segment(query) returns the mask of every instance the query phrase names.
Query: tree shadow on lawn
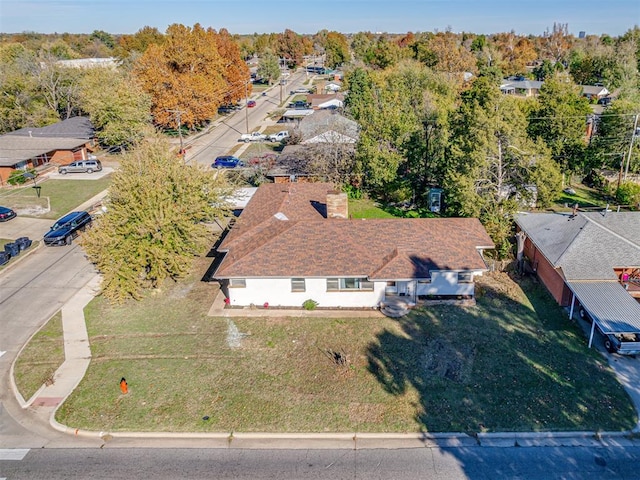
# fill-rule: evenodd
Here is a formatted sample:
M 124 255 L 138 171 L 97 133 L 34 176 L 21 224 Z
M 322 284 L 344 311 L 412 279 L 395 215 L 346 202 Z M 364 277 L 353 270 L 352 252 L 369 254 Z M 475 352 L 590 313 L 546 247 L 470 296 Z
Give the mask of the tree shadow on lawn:
M 368 348 L 368 368 L 387 392 L 399 396 L 411 389 L 417 390 L 420 401 L 416 407 L 416 419 L 426 432 L 457 431 L 473 434 L 490 431 L 540 431 L 577 430 L 600 431 L 630 430 L 635 425 L 636 413 L 629 398 L 607 365 L 595 351 L 586 349 L 586 342 L 578 327 L 564 317 L 542 286 L 526 283 L 527 295 L 516 284 L 510 293 L 497 285 L 484 284 L 478 287 L 476 307 L 441 305 L 418 308 L 407 316 L 397 320 L 401 333 L 388 330 L 381 332 Z

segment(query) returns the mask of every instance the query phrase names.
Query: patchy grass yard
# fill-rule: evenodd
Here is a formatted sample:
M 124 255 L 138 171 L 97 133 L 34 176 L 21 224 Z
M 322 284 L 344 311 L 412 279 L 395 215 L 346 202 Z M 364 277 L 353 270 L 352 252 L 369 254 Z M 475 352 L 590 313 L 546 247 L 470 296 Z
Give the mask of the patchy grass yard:
M 209 262 L 204 258 L 193 277 L 137 302 L 115 307 L 98 298 L 87 306 L 86 311 L 93 358 L 85 379 L 57 413 L 57 421 L 70 426 L 100 431 L 134 430 L 147 431 L 391 432 L 444 431 L 627 430 L 634 426 L 636 415 L 630 400 L 599 353 L 586 349 L 586 340 L 575 324 L 567 320 L 545 291 L 534 282 L 524 281 L 526 293 L 504 273 L 485 277 L 479 287 L 478 307 L 435 306 L 418 310 L 399 320 L 385 318 L 331 319 L 270 317 L 260 318 L 213 318 L 206 315 L 218 286 L 199 282 Z M 127 379 L 130 394 L 122 396 L 118 387 L 121 376 Z
M 349 199 L 349 212 L 351 217 L 356 218 L 395 218 L 392 214 L 385 211 L 375 202 L 369 199 Z
M 99 179 L 93 180 L 71 180 L 49 179 L 37 183 L 41 187 L 40 198 L 38 198 L 35 190 L 29 185 L 19 189 L 0 192 L 0 198 L 3 205 L 19 211 L 21 216 L 31 216 L 39 218 L 57 219 L 104 190 L 109 186 L 111 179 L 110 174 Z M 26 213 L 25 210 L 32 210 L 34 213 Z
M 14 368 L 16 385 L 24 399 L 28 400 L 42 385 L 52 381 L 54 373 L 64 361 L 64 343 L 61 312 L 57 312 L 34 336 L 26 347 L 19 355 Z

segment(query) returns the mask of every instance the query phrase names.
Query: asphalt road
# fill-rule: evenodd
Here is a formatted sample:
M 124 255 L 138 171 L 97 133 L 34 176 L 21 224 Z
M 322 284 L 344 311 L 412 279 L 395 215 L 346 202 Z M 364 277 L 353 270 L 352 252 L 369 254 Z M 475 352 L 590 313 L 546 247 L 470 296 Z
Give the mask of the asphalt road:
M 30 479 L 62 480 L 81 479 L 188 479 L 324 479 L 330 480 L 347 479 L 401 479 L 405 480 L 420 479 L 541 479 L 637 479 L 640 447 L 613 448 L 599 447 L 536 447 L 526 448 L 473 447 L 469 448 L 421 448 L 397 450 L 258 450 L 212 449 L 51 449 L 0 451 L 0 476 L 13 480 Z
M 0 399 L 0 445 L 43 445 L 47 443 L 48 435 L 53 433 L 36 422 L 25 426 L 16 420 L 20 408 L 10 388 L 10 366 L 20 350 L 30 337 L 82 287 L 95 275 L 94 267 L 88 262 L 79 246 L 75 244 L 70 246 L 56 247 L 40 247 L 28 256 L 23 258 L 0 276 L 0 353 Z
M 195 162 L 208 168 L 217 156 L 230 154 L 230 150 L 238 144 L 238 140 L 242 134 L 259 130 L 265 123 L 274 122 L 268 119 L 269 112 L 286 107 L 281 107 L 282 102 L 287 102 L 290 95 L 290 91 L 303 85 L 307 78 L 305 72 L 298 72 L 290 76 L 287 84 L 282 86 L 276 84 L 267 90 L 265 95 L 255 93 L 250 97 L 256 101 L 256 106 L 252 108 L 245 107 L 231 114 L 226 115 L 216 122 L 216 126 L 204 133 L 195 136 L 187 141 L 188 150 L 186 156 L 187 162 Z

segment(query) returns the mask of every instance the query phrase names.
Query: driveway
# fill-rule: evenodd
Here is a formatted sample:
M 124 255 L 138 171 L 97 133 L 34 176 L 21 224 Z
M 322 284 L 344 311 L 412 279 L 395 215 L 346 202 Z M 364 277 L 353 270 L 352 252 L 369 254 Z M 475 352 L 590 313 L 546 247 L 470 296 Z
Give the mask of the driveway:
M 604 346 L 604 337 L 596 331 L 593 338 L 592 348 L 594 348 L 607 359 L 607 362 L 614 371 L 619 381 L 623 386 L 629 395 L 636 409 L 639 419 L 636 430 L 640 431 L 640 359 L 633 356 L 627 356 L 614 353 L 609 353 Z M 584 332 L 586 337 L 589 337 L 591 326 L 589 322 L 581 319 L 575 313 L 575 320 Z
M 97 180 L 102 178 L 107 175 L 111 174 L 115 170 L 111 167 L 103 166 L 102 170 L 98 172 L 88 173 L 70 173 L 62 175 L 56 172 L 52 172 L 47 174 L 48 178 L 52 179 L 77 180 Z

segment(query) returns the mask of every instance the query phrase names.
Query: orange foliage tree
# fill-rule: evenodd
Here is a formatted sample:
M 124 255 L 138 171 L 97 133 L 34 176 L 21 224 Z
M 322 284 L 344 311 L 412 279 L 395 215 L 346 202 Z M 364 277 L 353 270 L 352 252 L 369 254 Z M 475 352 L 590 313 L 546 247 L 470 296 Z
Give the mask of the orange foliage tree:
M 156 124 L 165 128 L 176 128 L 180 124 L 190 129 L 204 124 L 215 116 L 219 106 L 235 92 L 240 96 L 245 95 L 244 88 L 249 79 L 249 72 L 237 49 L 227 43 L 233 41 L 227 32 L 219 34 L 213 29 L 203 29 L 198 23 L 191 28 L 178 24 L 173 24 L 167 28 L 165 40 L 162 44 L 151 44 L 133 67 L 134 73 L 145 90 L 152 98 L 152 115 Z

